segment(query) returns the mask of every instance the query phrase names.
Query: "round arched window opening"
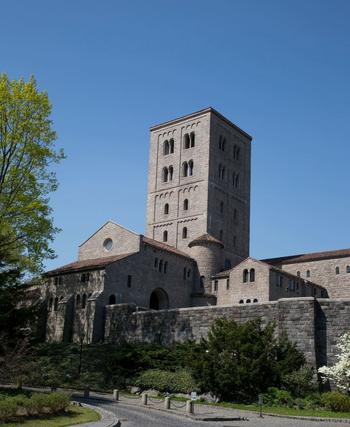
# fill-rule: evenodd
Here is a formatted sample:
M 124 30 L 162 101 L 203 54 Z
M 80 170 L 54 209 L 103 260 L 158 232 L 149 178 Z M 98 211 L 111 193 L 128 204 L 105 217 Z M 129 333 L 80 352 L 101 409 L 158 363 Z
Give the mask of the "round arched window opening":
M 111 251 L 113 247 L 113 243 L 112 239 L 108 238 L 104 240 L 103 245 L 104 249 L 107 251 Z

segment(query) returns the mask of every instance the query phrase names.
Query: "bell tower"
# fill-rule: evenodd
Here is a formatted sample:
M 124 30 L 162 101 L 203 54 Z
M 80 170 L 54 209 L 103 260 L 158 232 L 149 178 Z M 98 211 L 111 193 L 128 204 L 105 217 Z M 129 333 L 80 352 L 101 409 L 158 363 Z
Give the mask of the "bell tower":
M 217 271 L 233 266 L 249 255 L 250 188 L 251 148 L 251 137 L 215 110 L 210 107 L 185 116 L 151 127 L 148 179 L 147 216 L 146 236 L 170 245 L 191 254 L 189 243 L 203 235 L 209 235 L 222 243 L 221 258 L 216 255 L 217 263 Z

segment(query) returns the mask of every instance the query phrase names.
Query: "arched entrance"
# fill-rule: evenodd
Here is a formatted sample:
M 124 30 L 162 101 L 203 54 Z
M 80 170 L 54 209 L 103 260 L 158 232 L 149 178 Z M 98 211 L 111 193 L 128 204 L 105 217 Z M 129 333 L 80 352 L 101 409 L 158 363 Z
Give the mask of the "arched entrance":
M 154 310 L 167 309 L 169 308 L 169 299 L 167 294 L 163 289 L 159 288 L 154 290 L 151 294 L 150 299 L 150 308 Z

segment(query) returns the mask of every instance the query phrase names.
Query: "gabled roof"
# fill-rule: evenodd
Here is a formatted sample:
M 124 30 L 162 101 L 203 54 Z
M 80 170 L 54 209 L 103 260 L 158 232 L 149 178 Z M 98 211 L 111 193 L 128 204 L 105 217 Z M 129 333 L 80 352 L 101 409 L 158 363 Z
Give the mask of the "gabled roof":
M 204 242 L 213 243 L 219 244 L 220 246 L 224 247 L 224 246 L 223 242 L 214 237 L 208 233 L 206 233 L 196 238 L 190 242 L 188 246 L 191 247 L 196 244 Z
M 219 273 L 212 277 L 212 279 L 216 279 L 229 277 L 230 272 L 246 261 L 251 260 L 260 264 L 265 265 L 268 269 L 284 275 L 297 280 L 301 280 L 310 284 L 311 285 L 316 286 L 320 288 L 325 289 L 323 286 L 319 285 L 301 277 L 295 275 L 282 269 L 268 263 L 251 257 L 247 257 L 234 267 L 229 270 L 226 270 Z
M 139 235 L 133 231 L 132 231 L 121 225 L 112 220 L 108 220 L 99 228 L 84 241 L 78 246 L 80 247 L 83 245 L 95 235 L 108 224 L 110 223 L 111 224 L 121 228 L 135 235 Z
M 350 249 L 342 249 L 338 250 L 319 252 L 304 254 L 300 254 L 275 258 L 263 259 L 262 261 L 273 265 L 298 263 L 305 262 L 322 260 L 336 258 L 350 257 Z
M 235 269 L 243 263 L 247 261 L 248 260 L 252 260 L 252 261 L 266 265 L 266 267 L 270 269 L 272 266 L 268 264 L 254 258 L 250 257 L 247 257 L 241 261 L 236 265 L 230 269 L 222 271 L 214 276 L 211 277 L 214 278 L 222 278 L 229 277 L 230 272 Z
M 44 276 L 51 276 L 66 273 L 70 273 L 78 271 L 98 269 L 101 269 L 108 265 L 125 258 L 134 254 L 135 253 L 129 253 L 125 254 L 117 255 L 114 256 L 91 259 L 82 260 L 71 263 L 45 273 Z
M 176 248 L 162 242 L 160 242 L 142 235 L 141 236 L 141 241 L 154 247 L 171 253 L 175 254 L 179 256 L 184 257 L 190 260 L 194 259 L 189 255 L 184 252 L 181 251 Z

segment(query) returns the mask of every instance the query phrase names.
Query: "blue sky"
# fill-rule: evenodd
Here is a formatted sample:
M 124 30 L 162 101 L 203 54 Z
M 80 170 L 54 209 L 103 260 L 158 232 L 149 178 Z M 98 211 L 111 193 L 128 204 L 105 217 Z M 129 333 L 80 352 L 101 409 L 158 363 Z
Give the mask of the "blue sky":
M 48 269 L 76 259 L 78 245 L 108 219 L 112 219 L 137 232 L 144 232 L 149 129 L 152 125 L 211 105 L 253 136 L 251 228 L 251 255 L 259 258 L 322 250 L 350 247 L 349 211 L 350 153 L 350 2 L 346 0 L 219 0 L 215 2 L 204 0 L 134 0 L 126 1 L 108 0 L 42 1 L 8 0 L 1 3 L 1 70 L 13 78 L 35 76 L 40 89 L 47 91 L 52 102 L 54 127 L 59 136 L 57 146 L 64 148 L 68 158 L 56 169 L 60 187 L 51 199 L 56 225 L 62 229 L 53 245 L 59 257 L 47 263 Z

